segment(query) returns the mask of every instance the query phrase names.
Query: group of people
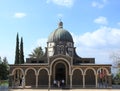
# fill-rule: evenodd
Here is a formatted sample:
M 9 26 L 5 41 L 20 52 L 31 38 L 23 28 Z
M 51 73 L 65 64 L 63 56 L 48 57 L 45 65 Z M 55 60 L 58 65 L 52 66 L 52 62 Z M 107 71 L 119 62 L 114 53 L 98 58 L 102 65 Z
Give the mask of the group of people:
M 64 87 L 65 83 L 64 79 L 62 80 L 54 80 L 53 84 L 55 88 L 56 87 Z

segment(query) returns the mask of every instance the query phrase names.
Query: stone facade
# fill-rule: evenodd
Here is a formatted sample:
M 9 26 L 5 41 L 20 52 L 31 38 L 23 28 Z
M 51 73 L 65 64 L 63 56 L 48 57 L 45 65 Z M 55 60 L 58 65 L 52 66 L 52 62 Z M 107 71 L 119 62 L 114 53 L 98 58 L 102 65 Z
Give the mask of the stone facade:
M 26 59 L 26 63 L 18 65 L 10 65 L 10 69 L 9 84 L 10 87 L 19 87 L 21 86 L 25 88 L 28 87 L 32 87 L 38 88 L 47 87 L 51 88 L 54 87 L 54 81 L 59 82 L 61 87 L 62 80 L 63 81 L 64 79 L 64 87 L 74 88 L 79 87 L 83 88 L 88 87 L 100 88 L 103 87 L 110 87 L 112 86 L 111 81 L 111 65 L 109 64 L 95 64 L 95 58 L 83 58 L 78 56 L 75 49 L 73 39 L 71 35 L 67 30 L 63 29 L 63 24 L 64 23 L 60 22 L 57 29 L 53 32 L 52 32 L 48 38 L 48 40 L 45 55 L 40 59 L 32 58 L 28 58 Z

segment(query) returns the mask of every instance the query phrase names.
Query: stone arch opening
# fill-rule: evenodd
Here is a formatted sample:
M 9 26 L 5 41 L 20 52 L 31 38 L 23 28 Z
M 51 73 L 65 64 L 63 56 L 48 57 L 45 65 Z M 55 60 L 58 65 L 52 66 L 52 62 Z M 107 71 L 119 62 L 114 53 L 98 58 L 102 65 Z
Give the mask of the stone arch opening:
M 107 69 L 105 68 L 99 68 L 97 71 L 97 75 L 98 83 L 98 87 L 101 87 L 99 88 L 103 87 L 107 87 L 108 85 L 108 77 L 109 73 Z
M 68 73 L 71 74 L 71 68 L 70 64 L 67 59 L 61 58 L 57 58 L 53 60 L 50 65 L 50 75 L 51 73 L 52 75 L 53 67 L 55 63 L 60 61 L 65 63 L 68 67 Z
M 12 72 L 13 77 L 12 82 L 13 80 L 13 86 L 21 86 L 22 84 L 22 78 L 24 75 L 24 71 L 20 68 L 15 68 Z
M 63 79 L 64 81 L 64 85 L 66 85 L 70 84 L 70 80 L 68 79 L 70 79 L 69 72 L 69 67 L 67 63 L 65 63 L 67 62 L 61 59 L 59 59 L 55 61 L 52 65 L 52 73 L 51 78 L 52 82 L 51 80 L 52 83 L 52 85 L 55 80 L 59 82 L 60 82 L 61 85 L 62 81 Z
M 83 78 L 82 71 L 80 69 L 76 69 L 74 71 L 73 69 L 72 81 L 72 85 L 75 87 L 79 86 L 77 87 L 82 87 L 83 83 Z
M 48 72 L 46 69 L 40 69 L 39 73 L 38 74 L 38 86 L 41 87 L 48 86 L 49 80 L 49 79 L 48 75 L 49 77 Z
M 36 73 L 34 69 L 30 69 L 30 68 L 26 70 L 25 75 L 26 73 L 25 78 L 25 85 L 28 86 L 35 87 L 36 83 Z
M 85 72 L 85 86 L 88 87 L 86 86 L 90 87 L 88 86 L 93 87 L 91 86 L 95 87 L 96 83 L 94 82 L 96 82 L 95 75 L 95 71 L 92 69 L 87 69 Z

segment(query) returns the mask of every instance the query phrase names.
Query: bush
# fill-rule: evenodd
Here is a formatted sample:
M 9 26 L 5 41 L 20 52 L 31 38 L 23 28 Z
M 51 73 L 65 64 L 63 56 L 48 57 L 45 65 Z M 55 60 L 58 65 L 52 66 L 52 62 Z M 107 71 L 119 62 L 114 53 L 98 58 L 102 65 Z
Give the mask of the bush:
M 8 80 L 1 80 L 0 82 L 0 86 L 8 86 Z

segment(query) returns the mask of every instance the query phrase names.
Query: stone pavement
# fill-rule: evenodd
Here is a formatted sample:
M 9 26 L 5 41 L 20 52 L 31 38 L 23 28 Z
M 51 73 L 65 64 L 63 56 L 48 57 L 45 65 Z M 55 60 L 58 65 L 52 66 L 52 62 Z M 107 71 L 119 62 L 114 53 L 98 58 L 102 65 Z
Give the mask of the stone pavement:
M 4 86 L 0 86 L 0 91 L 120 91 L 120 85 L 113 85 L 111 89 L 103 89 L 105 88 L 97 89 L 93 88 L 95 89 L 87 89 L 89 88 L 85 89 L 80 88 L 82 89 L 65 89 L 67 88 L 63 89 L 30 89 L 32 88 L 26 89 L 21 89 L 23 88 L 19 89 L 8 89 L 8 87 Z
M 120 89 L 48 89 L 50 90 L 46 89 L 11 89 L 8 91 L 120 91 Z

